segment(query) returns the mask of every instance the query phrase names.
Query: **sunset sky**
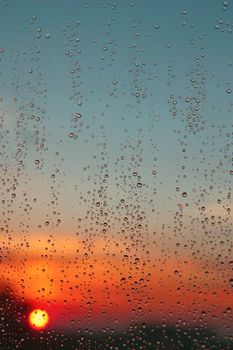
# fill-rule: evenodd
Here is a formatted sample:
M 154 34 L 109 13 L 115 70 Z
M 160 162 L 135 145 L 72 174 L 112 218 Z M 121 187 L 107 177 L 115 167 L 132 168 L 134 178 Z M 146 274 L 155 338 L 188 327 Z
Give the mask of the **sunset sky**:
M 72 330 L 105 327 L 122 328 L 125 324 L 141 322 L 187 326 L 201 325 L 217 328 L 225 334 L 232 329 L 232 212 L 233 208 L 231 195 L 233 174 L 232 157 L 233 67 L 232 54 L 233 6 L 231 2 L 213 0 L 175 1 L 166 2 L 161 0 L 131 1 L 55 1 L 23 0 L 0 2 L 0 54 L 0 128 L 1 254 L 0 291 L 8 286 L 34 309 L 43 308 L 50 314 L 49 327 Z

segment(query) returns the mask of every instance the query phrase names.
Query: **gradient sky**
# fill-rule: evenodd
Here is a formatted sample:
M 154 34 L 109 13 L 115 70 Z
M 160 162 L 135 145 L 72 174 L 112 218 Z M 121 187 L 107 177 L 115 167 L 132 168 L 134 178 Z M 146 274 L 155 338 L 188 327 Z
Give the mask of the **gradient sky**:
M 232 1 L 203 0 L 187 1 L 53 1 L 0 1 L 0 126 L 1 221 L 3 262 L 2 283 L 10 283 L 20 294 L 23 289 L 26 296 L 33 304 L 55 300 L 59 311 L 63 308 L 61 300 L 69 298 L 69 292 L 59 288 L 64 273 L 73 289 L 76 271 L 73 265 L 77 257 L 80 272 L 94 268 L 96 275 L 92 278 L 81 277 L 80 283 L 82 298 L 75 294 L 75 303 L 86 303 L 88 289 L 97 289 L 106 297 L 97 297 L 96 320 L 104 298 L 114 303 L 118 297 L 119 280 L 126 275 L 139 280 L 149 273 L 143 292 L 137 284 L 125 288 L 121 297 L 127 299 L 136 290 L 133 307 L 125 307 L 122 318 L 137 320 L 134 307 L 142 304 L 144 319 L 172 318 L 168 310 L 173 309 L 174 321 L 179 315 L 177 303 L 177 284 L 184 285 L 183 302 L 185 319 L 194 319 L 187 296 L 191 287 L 191 300 L 200 312 L 205 304 L 210 325 L 215 322 L 211 317 L 216 311 L 221 323 L 224 318 L 223 313 L 230 303 L 230 250 L 232 246 L 232 203 L 231 196 L 232 170 L 232 143 L 233 69 L 232 52 L 233 8 Z M 163 306 L 160 317 L 155 301 L 149 308 L 144 305 L 146 299 L 151 300 L 158 294 L 161 300 L 168 284 L 172 295 L 166 297 L 169 307 Z M 47 285 L 54 275 L 60 276 L 51 286 L 52 297 L 29 287 L 31 279 Z M 45 281 L 39 268 L 47 264 L 48 258 L 50 269 Z M 216 304 L 208 294 L 216 292 L 224 301 Z M 204 302 L 198 303 L 195 298 L 204 291 Z M 32 260 L 39 269 L 30 272 Z M 107 310 L 106 314 L 116 318 L 114 311 Z M 13 265 L 15 275 L 9 277 Z M 111 278 L 103 277 L 103 270 Z

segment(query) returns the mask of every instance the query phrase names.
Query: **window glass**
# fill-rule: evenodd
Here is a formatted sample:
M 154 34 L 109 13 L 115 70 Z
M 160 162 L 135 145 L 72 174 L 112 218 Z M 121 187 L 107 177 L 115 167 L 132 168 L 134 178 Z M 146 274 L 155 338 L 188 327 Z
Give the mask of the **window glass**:
M 169 349 L 233 349 L 232 290 L 233 286 L 232 223 L 233 140 L 232 136 L 233 90 L 233 5 L 231 0 L 193 0 L 175 1 L 153 0 L 71 0 L 67 1 L 51 0 L 0 0 L 0 214 L 1 250 L 0 298 L 1 322 L 0 349 Z

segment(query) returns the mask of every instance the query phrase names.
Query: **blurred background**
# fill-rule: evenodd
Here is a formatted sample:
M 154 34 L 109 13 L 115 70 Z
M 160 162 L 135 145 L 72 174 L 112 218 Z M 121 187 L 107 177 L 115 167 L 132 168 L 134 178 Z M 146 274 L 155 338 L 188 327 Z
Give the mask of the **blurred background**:
M 0 278 L 1 318 L 0 349 L 232 349 L 232 289 L 233 285 L 232 234 L 232 186 L 233 172 L 232 155 L 233 64 L 232 55 L 233 5 L 231 0 L 164 1 L 160 0 L 131 1 L 119 0 L 42 1 L 36 0 L 0 0 L 0 197 L 1 266 Z M 48 323 L 42 327 L 33 327 L 29 319 L 30 312 L 42 308 L 48 315 Z

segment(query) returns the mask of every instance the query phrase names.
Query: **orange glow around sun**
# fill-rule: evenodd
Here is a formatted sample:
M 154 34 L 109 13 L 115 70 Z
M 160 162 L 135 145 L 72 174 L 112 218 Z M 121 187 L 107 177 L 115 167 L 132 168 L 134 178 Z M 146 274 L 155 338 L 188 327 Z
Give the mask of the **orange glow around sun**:
M 39 330 L 45 328 L 48 324 L 49 318 L 48 313 L 44 310 L 40 309 L 36 309 L 32 311 L 29 316 L 29 322 L 31 327 Z

